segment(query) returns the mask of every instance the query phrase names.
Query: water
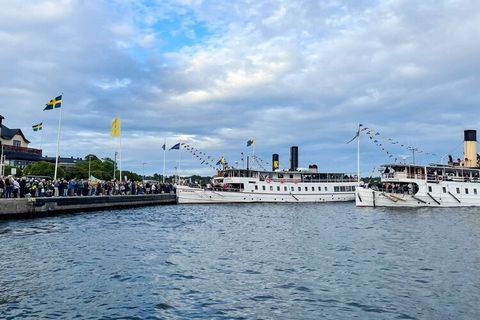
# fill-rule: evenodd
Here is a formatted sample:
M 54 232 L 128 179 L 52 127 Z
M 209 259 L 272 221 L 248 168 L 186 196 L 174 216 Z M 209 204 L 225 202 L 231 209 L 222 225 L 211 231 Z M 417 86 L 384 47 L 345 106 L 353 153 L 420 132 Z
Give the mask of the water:
M 30 220 L 0 222 L 0 319 L 22 318 L 109 319 L 113 318 L 150 319 L 352 319 L 480 319 L 480 209 L 416 209 L 410 210 L 356 209 L 352 203 L 340 204 L 301 204 L 189 205 L 165 206 L 62 216 Z

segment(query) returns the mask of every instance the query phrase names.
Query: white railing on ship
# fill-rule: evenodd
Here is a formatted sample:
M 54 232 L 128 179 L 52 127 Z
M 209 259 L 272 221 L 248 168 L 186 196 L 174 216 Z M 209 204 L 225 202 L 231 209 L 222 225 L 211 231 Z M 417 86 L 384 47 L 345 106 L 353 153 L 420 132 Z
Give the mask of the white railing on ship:
M 332 179 L 310 179 L 308 180 L 304 179 L 305 180 L 299 179 L 286 179 L 282 178 L 268 179 L 262 178 L 264 179 L 260 179 L 260 181 L 265 181 L 285 183 L 318 183 L 339 182 L 357 182 L 357 178 L 352 178 Z

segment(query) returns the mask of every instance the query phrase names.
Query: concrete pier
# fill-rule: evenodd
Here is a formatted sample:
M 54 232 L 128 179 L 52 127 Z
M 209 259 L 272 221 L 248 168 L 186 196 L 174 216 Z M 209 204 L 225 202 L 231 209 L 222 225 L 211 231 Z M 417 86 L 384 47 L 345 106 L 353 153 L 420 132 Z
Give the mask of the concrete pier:
M 59 197 L 37 198 L 0 199 L 0 220 L 23 218 L 32 218 L 59 214 L 64 213 L 72 213 L 76 212 L 113 209 L 166 204 L 176 204 L 176 194 L 153 194 L 151 195 L 137 195 L 115 196 L 96 196 L 74 197 Z

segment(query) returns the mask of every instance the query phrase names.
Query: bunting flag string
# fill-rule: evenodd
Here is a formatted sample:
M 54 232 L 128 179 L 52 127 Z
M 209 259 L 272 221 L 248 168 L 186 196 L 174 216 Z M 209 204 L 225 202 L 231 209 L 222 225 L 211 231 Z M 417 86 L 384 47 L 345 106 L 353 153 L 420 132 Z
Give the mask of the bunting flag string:
M 221 169 L 221 165 L 228 165 L 227 161 L 223 158 L 223 160 L 219 165 L 219 163 L 213 156 L 209 155 L 206 153 L 186 143 L 181 143 L 181 145 L 185 150 L 189 151 L 192 155 L 193 156 L 200 161 L 200 164 L 205 165 L 215 170 Z
M 364 132 L 373 143 L 383 151 L 386 153 L 389 158 L 393 158 L 396 163 L 398 159 L 387 148 L 388 145 L 396 146 L 397 145 L 407 150 L 415 152 L 429 156 L 436 156 L 436 154 L 424 151 L 416 147 L 405 144 L 398 141 L 390 137 L 385 136 L 385 135 L 371 128 L 367 127 L 364 127 L 357 133 Z

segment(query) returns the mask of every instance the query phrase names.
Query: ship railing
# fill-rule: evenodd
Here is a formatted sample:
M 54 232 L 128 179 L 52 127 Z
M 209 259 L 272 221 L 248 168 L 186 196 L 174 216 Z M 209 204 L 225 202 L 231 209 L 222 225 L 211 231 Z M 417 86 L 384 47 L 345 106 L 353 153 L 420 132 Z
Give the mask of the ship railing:
M 276 178 L 274 179 L 260 179 L 260 181 L 267 181 L 285 183 L 323 183 L 338 182 L 336 183 L 345 182 L 357 182 L 357 178 L 337 178 L 317 179 L 302 179 L 280 178 Z

